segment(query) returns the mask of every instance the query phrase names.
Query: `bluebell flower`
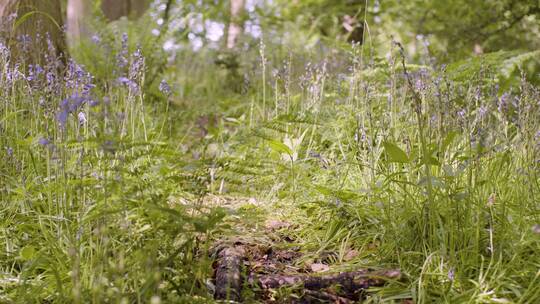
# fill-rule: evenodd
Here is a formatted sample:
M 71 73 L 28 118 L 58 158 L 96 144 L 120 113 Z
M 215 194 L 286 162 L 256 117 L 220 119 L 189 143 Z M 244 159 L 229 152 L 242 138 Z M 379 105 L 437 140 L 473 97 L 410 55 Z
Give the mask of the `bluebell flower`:
M 46 80 L 47 84 L 49 87 L 53 86 L 56 82 L 56 75 L 52 72 L 47 72 L 46 75 Z
M 415 82 L 415 89 L 418 91 L 423 91 L 425 89 L 425 85 L 422 79 L 421 78 L 417 78 Z
M 168 83 L 164 80 L 162 80 L 159 85 L 159 89 L 164 95 L 169 96 L 171 93 L 171 89 Z
M 36 64 L 34 67 L 34 73 L 37 75 L 39 75 L 43 73 L 44 71 L 44 70 L 40 65 Z
M 135 79 L 142 71 L 143 73 L 144 65 L 144 58 L 140 49 L 141 48 L 137 48 L 135 52 L 133 53 L 132 58 L 132 62 L 130 68 L 130 78 Z
M 60 106 L 60 110 L 57 114 L 57 121 L 61 127 L 65 127 L 66 125 L 69 114 L 77 112 L 80 107 L 86 102 L 88 98 L 84 96 L 80 96 L 76 94 L 70 97 L 65 99 L 61 101 Z
M 503 112 L 507 110 L 508 108 L 511 97 L 510 93 L 506 92 L 499 98 L 498 103 L 498 111 L 502 113 Z
M 37 79 L 44 71 L 44 69 L 39 65 L 38 64 L 34 65 L 30 64 L 28 70 L 28 76 L 26 77 L 27 81 L 32 81 L 37 80 Z
M 75 112 L 81 107 L 86 100 L 87 99 L 81 96 L 74 95 L 70 99 L 69 98 L 68 109 L 70 113 Z
M 0 42 L 0 57 L 7 58 L 9 57 L 10 53 L 9 49 L 8 48 L 4 43 Z
M 67 121 L 68 115 L 68 111 L 64 109 L 65 110 L 61 110 L 57 115 L 57 120 L 59 124 L 62 128 L 65 128 Z
M 19 44 L 21 49 L 24 51 L 22 52 L 27 52 L 31 46 L 32 40 L 30 36 L 31 35 L 25 34 L 23 35 L 19 35 L 17 38 Z
M 93 83 L 85 83 L 83 86 L 83 94 L 87 94 L 91 91 L 90 90 L 96 87 Z
M 448 273 L 448 278 L 450 281 L 454 281 L 455 277 L 455 272 L 454 268 L 451 268 Z
M 477 114 L 478 114 L 479 119 L 483 119 L 487 113 L 488 110 L 486 106 L 484 105 L 478 108 L 478 110 Z
M 90 90 L 96 86 L 93 83 L 94 77 L 89 73 L 85 70 L 84 66 L 78 64 L 74 61 L 71 58 L 68 63 L 66 74 L 64 78 L 65 82 L 65 86 L 72 89 L 73 94 L 81 94 L 86 97 L 90 94 Z
M 40 138 L 38 141 L 38 143 L 42 146 L 46 146 L 50 144 L 50 141 L 48 139 L 44 138 Z
M 33 70 L 33 66 L 31 63 L 28 68 L 28 75 L 25 77 L 27 81 L 31 82 L 32 81 L 35 79 L 34 76 Z
M 6 152 L 8 157 L 14 156 L 13 155 L 13 148 L 10 147 L 6 147 Z
M 86 116 L 84 112 L 79 112 L 77 118 L 78 116 L 79 124 L 81 125 L 85 124 L 87 121 Z
M 139 87 L 138 87 L 137 83 L 126 77 L 119 77 L 117 80 L 120 84 L 125 85 L 132 91 L 134 92 L 138 92 Z
M 120 52 L 116 55 L 117 67 L 121 70 L 123 70 L 128 64 L 128 37 L 127 33 L 123 33 L 122 36 L 122 42 L 121 40 L 122 46 Z
M 128 84 L 131 80 L 129 78 L 125 77 L 121 77 L 117 78 L 117 81 L 121 84 Z
M 95 107 L 99 105 L 99 101 L 96 99 L 90 99 L 89 102 L 88 101 L 90 107 Z
M 99 44 L 101 41 L 101 37 L 97 34 L 93 34 L 95 35 L 92 35 L 91 39 L 94 44 Z

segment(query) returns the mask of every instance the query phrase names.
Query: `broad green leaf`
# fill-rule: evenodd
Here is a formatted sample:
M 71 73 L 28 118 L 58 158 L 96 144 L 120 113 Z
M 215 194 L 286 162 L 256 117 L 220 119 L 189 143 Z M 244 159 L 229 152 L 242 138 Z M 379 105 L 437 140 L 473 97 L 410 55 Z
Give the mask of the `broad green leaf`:
M 269 140 L 269 145 L 271 149 L 279 153 L 283 153 L 285 154 L 292 155 L 293 152 L 292 151 L 288 146 L 281 142 L 274 140 Z
M 36 253 L 36 250 L 34 246 L 30 245 L 28 245 L 21 249 L 20 254 L 21 258 L 24 260 L 29 260 L 33 259 Z
M 392 143 L 388 142 L 384 142 L 383 145 L 386 153 L 387 153 L 389 160 L 389 162 L 407 163 L 410 161 L 409 158 L 405 152 L 396 145 Z

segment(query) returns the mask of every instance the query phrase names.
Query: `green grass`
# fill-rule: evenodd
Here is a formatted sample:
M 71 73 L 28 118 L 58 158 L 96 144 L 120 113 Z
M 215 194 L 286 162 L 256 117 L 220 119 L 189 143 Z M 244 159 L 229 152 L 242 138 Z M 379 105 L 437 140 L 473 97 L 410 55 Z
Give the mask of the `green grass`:
M 138 69 L 130 77 L 142 90 L 118 84 L 116 77 L 123 70 L 114 68 L 114 54 L 96 53 L 103 61 L 92 61 L 92 54 L 80 52 L 81 61 L 98 77 L 90 95 L 98 104 L 88 101 L 67 115 L 65 126 L 59 123 L 63 100 L 83 91 L 86 80 L 73 85 L 61 80 L 58 88 L 46 88 L 44 74 L 36 81 L 0 77 L 0 144 L 2 148 L 0 168 L 0 302 L 133 303 L 212 302 L 205 283 L 212 275 L 211 243 L 236 232 L 229 219 L 254 227 L 267 216 L 295 222 L 294 243 L 302 248 L 306 260 L 328 250 L 343 256 L 350 248 L 360 251 L 359 257 L 347 262 L 337 258 L 330 266 L 334 271 L 361 268 L 400 268 L 405 279 L 370 291 L 366 303 L 389 302 L 412 298 L 416 303 L 537 303 L 540 299 L 540 235 L 531 228 L 540 223 L 540 109 L 538 89 L 523 79 L 509 96 L 497 90 L 497 69 L 474 61 L 481 69 L 458 75 L 421 66 L 407 66 L 412 82 L 407 85 L 398 51 L 388 60 L 373 58 L 372 65 L 360 65 L 359 50 L 339 51 L 323 60 L 314 54 L 310 65 L 298 55 L 285 54 L 276 47 L 266 45 L 264 61 L 256 48 L 241 57 L 243 78 L 213 64 L 214 52 L 188 53 L 164 74 L 171 80 L 173 96 L 165 96 L 153 86 L 143 86 L 146 74 Z M 206 205 L 208 195 L 253 198 L 265 205 L 264 213 L 245 205 L 238 212 Z M 6 57 L 0 57 L 0 66 L 4 68 Z M 242 81 L 241 87 L 225 85 Z M 131 51 L 130 65 L 137 60 Z M 86 114 L 80 123 L 78 113 Z

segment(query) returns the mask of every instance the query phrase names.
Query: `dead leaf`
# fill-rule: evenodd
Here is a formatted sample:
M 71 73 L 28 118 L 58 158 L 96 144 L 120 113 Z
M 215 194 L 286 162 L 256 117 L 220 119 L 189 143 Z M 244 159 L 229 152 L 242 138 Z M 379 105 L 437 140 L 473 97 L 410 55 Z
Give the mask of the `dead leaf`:
M 319 263 L 314 263 L 310 265 L 312 272 L 324 272 L 329 270 L 330 269 L 328 265 L 323 264 Z
M 359 252 L 356 250 L 352 249 L 347 252 L 343 258 L 344 261 L 350 261 L 359 255 Z
M 266 228 L 272 230 L 276 230 L 284 228 L 287 228 L 291 226 L 291 224 L 287 222 L 276 220 L 268 220 L 266 223 Z

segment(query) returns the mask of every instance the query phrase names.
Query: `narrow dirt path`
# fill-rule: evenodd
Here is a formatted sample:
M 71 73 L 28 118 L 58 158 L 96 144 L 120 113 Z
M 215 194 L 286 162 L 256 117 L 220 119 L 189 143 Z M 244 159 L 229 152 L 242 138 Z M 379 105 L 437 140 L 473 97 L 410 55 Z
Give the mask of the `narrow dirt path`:
M 245 198 L 210 196 L 207 200 L 209 204 L 227 209 L 229 214 L 225 220 L 231 231 L 215 240 L 212 251 L 215 258 L 214 275 L 210 284 L 214 291 L 215 299 L 246 303 L 353 303 L 363 299 L 368 288 L 382 286 L 389 280 L 400 280 L 401 272 L 395 269 L 380 270 L 364 269 L 336 270 L 331 266 L 336 254 L 332 252 L 321 252 L 316 259 L 312 259 L 313 253 L 306 252 L 301 241 L 296 239 L 297 232 L 301 227 L 287 220 L 273 207 L 260 202 L 253 198 Z M 358 253 L 351 249 L 345 260 L 354 258 Z

